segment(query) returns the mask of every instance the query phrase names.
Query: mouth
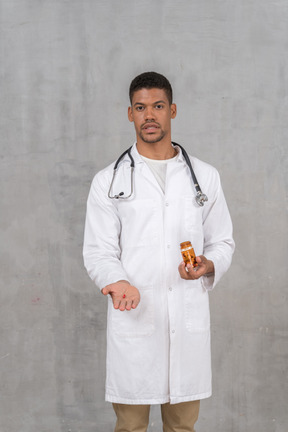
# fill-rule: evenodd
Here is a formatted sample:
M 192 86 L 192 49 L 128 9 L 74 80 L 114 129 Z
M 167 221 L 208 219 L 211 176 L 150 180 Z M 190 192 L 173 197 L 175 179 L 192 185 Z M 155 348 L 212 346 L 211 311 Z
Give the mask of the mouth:
M 154 123 L 147 123 L 142 126 L 142 130 L 144 130 L 149 133 L 151 133 L 155 132 L 160 128 L 158 124 Z

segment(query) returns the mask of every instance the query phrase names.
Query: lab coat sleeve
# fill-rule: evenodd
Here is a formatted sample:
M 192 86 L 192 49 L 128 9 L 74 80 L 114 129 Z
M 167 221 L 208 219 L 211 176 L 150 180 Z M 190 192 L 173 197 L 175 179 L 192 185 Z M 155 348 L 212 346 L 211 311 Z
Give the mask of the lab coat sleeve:
M 202 277 L 202 284 L 206 290 L 212 290 L 230 266 L 232 260 L 232 256 L 235 248 L 235 244 L 232 236 L 233 234 L 232 222 L 221 185 L 218 172 L 215 169 L 212 183 L 213 185 L 209 194 L 209 205 L 205 204 L 206 208 L 203 214 L 204 218 L 203 222 L 204 236 L 204 256 L 208 259 L 213 261 L 215 270 L 214 274 L 205 276 Z
M 84 241 L 83 252 L 84 264 L 90 277 L 100 289 L 112 283 L 122 280 L 128 280 L 126 273 L 123 268 L 120 259 L 121 252 L 119 242 L 120 230 L 121 224 L 117 210 L 112 201 L 107 194 L 109 186 L 105 185 L 103 175 L 100 171 L 94 178 L 90 190 L 87 202 L 87 209 L 85 225 Z

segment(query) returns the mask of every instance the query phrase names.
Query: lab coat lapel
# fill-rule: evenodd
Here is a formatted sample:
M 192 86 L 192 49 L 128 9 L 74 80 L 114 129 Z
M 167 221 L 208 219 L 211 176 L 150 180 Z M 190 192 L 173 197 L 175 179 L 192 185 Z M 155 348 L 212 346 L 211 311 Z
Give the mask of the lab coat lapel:
M 135 161 L 135 169 L 136 173 L 141 175 L 159 192 L 162 196 L 164 195 L 162 190 L 153 173 L 149 167 L 142 158 L 138 151 L 135 143 L 132 148 L 131 153 Z

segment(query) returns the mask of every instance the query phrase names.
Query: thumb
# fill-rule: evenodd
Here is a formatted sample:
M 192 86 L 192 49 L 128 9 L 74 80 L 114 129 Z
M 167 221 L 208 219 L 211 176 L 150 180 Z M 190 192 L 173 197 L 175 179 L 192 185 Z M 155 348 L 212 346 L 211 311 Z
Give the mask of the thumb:
M 110 290 L 106 287 L 104 287 L 101 291 L 103 295 L 105 295 L 109 294 Z

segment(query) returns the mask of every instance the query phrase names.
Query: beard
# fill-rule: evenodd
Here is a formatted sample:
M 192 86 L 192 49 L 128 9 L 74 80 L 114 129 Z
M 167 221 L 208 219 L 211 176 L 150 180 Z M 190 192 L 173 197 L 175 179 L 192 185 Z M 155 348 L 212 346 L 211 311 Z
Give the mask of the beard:
M 160 134 L 158 135 L 157 133 L 157 136 L 153 135 L 151 137 L 147 136 L 143 136 L 145 135 L 142 133 L 142 130 L 140 130 L 139 135 L 142 141 L 146 143 L 151 143 L 151 144 L 159 142 L 165 137 L 166 133 L 161 129 L 159 130 Z

